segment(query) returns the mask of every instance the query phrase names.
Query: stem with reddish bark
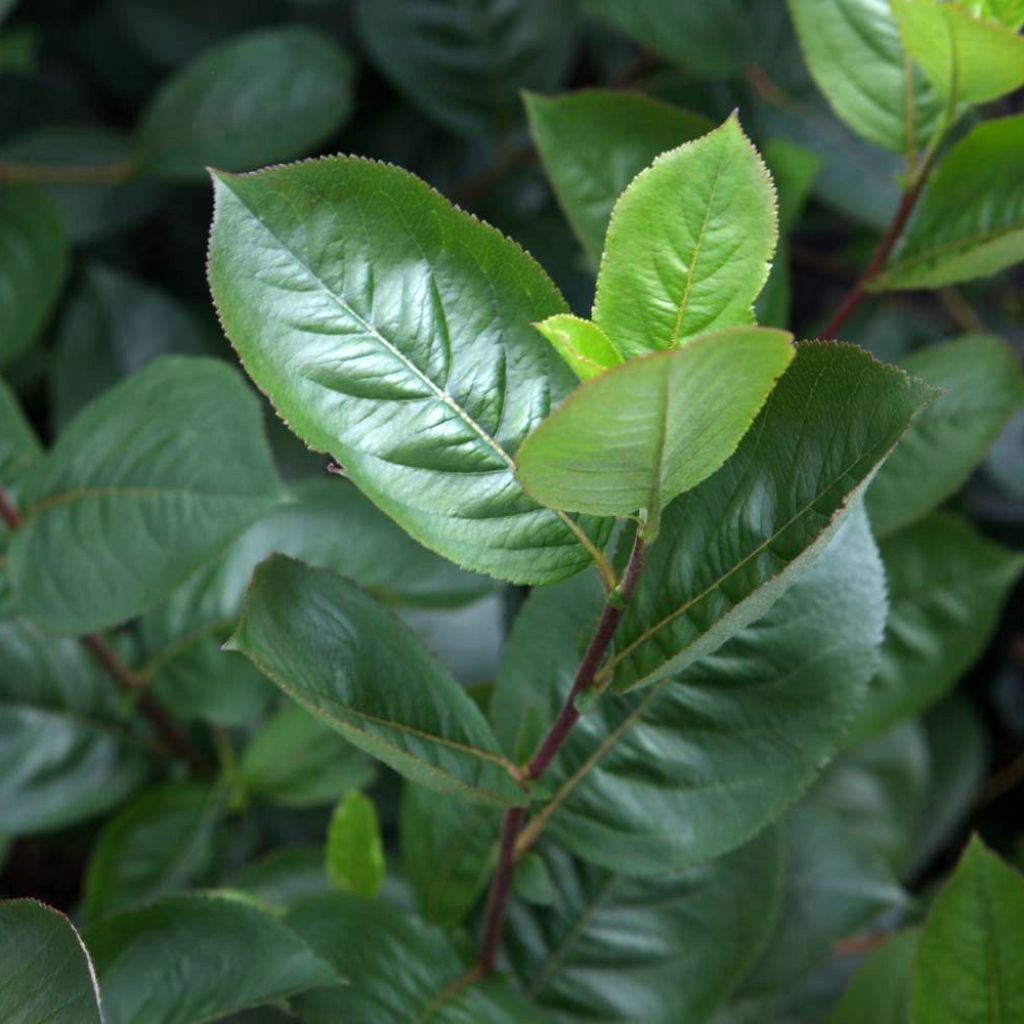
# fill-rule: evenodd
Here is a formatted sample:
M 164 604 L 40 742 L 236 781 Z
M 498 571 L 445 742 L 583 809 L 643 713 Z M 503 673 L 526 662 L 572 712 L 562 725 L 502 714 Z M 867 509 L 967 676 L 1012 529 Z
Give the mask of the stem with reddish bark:
M 576 673 L 573 683 L 557 716 L 526 766 L 522 778 L 529 783 L 540 779 L 564 744 L 580 716 L 577 700 L 594 685 L 595 679 L 645 566 L 646 547 L 642 537 L 642 530 L 638 528 L 629 560 L 619 585 L 607 598 L 600 618 Z M 501 828 L 498 860 L 492 880 L 485 913 L 478 963 L 480 971 L 485 973 L 493 970 L 496 962 L 515 864 L 517 839 L 527 808 L 517 807 L 506 811 Z
M 204 773 L 209 769 L 205 758 L 180 729 L 152 699 L 139 679 L 121 660 L 105 638 L 98 634 L 92 633 L 78 637 L 80 642 L 123 692 L 132 696 L 139 711 L 150 723 L 166 748 L 176 757 L 185 763 L 196 773 Z M 4 488 L 0 485 L 0 517 L 12 531 L 19 528 L 23 521 L 18 509 Z

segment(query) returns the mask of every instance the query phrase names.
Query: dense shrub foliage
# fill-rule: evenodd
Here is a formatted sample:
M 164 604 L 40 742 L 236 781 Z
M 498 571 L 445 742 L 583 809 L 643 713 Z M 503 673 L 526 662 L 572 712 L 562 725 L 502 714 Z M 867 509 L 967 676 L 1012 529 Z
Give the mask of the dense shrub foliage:
M 1023 0 L 0 0 L 0 1023 L 9 1024 L 640 1022 L 644 1024 L 964 1024 L 1024 1021 L 1024 833 L 1017 808 L 1024 780 L 1024 374 L 1024 91 Z

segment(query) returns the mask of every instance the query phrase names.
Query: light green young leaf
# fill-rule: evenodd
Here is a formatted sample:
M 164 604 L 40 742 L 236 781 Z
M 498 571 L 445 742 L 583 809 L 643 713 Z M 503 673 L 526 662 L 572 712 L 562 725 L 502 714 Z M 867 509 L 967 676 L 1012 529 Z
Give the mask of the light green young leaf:
M 480 709 L 443 667 L 432 658 L 412 633 L 351 582 L 326 571 L 277 555 L 262 564 L 254 574 L 241 621 L 227 648 L 241 651 L 291 697 L 323 719 L 353 743 L 415 781 L 486 803 L 511 804 L 525 803 L 525 792 L 516 784 Z
M 1024 405 L 1024 376 L 1019 358 L 1005 341 L 988 335 L 970 335 L 918 350 L 900 363 L 908 372 L 942 391 L 938 398 L 918 414 L 895 450 L 882 466 L 867 492 L 867 506 L 876 536 L 886 536 L 927 514 L 956 492 L 979 463 L 1014 411 Z
M 627 875 L 654 877 L 706 861 L 743 843 L 786 809 L 808 786 L 840 744 L 872 673 L 885 619 L 885 577 L 862 510 L 836 538 L 817 564 L 781 597 L 769 612 L 681 675 L 625 697 L 605 696 L 577 723 L 548 775 L 555 796 L 526 827 L 528 832 L 540 829 L 577 856 Z M 582 577 L 558 588 L 534 593 L 517 620 L 492 704 L 491 717 L 506 749 L 510 749 L 524 719 L 532 714 L 549 723 L 560 706 L 603 598 L 596 580 Z
M 910 1004 L 909 983 L 919 937 L 916 931 L 897 933 L 866 958 L 849 984 L 829 1024 L 908 1024 Z
M 770 936 L 781 902 L 785 850 L 780 836 L 770 830 L 740 850 L 708 864 L 656 880 L 634 880 L 577 862 L 556 848 L 545 849 L 545 860 L 558 896 L 552 906 L 535 909 L 516 899 L 510 907 L 506 944 L 509 957 L 526 993 L 557 1022 L 600 1021 L 604 1024 L 695 1024 L 706 1020 L 725 999 Z
M 328 875 L 335 888 L 362 896 L 376 897 L 384 880 L 386 871 L 379 822 L 373 801 L 357 790 L 351 790 L 340 801 L 333 812 L 328 829 L 326 852 L 326 866 Z
M 538 1013 L 501 978 L 493 975 L 481 981 L 474 981 L 447 936 L 387 903 L 344 892 L 299 902 L 286 917 L 286 922 L 348 982 L 343 986 L 305 994 L 293 1002 L 303 1024 L 337 1024 L 342 1021 L 400 1024 L 427 1020 L 433 1024 L 542 1024 Z
M 85 873 L 83 915 L 90 921 L 193 885 L 209 870 L 213 857 L 213 841 L 224 811 L 224 793 L 198 782 L 178 782 L 145 793 L 106 823 L 95 844 Z
M 634 179 L 616 203 L 609 226 L 597 284 L 592 318 L 627 359 L 654 351 L 677 348 L 698 335 L 728 327 L 752 324 L 752 305 L 767 279 L 777 240 L 777 218 L 774 188 L 765 165 L 733 115 L 721 126 L 703 137 L 661 155 Z
M 332 803 L 348 791 L 368 786 L 376 777 L 376 765 L 360 750 L 355 748 L 333 729 L 299 705 L 289 701 L 265 722 L 245 746 L 239 764 L 239 781 L 250 794 L 277 806 L 296 808 L 314 807 Z
M 1024 946 L 1024 878 L 988 850 L 979 838 L 972 839 L 956 871 L 932 905 L 921 936 L 911 984 L 912 1024 L 947 1024 L 951 1021 L 1012 1021 L 1024 1018 L 1024 973 L 1020 969 L 1020 951 Z
M 9 1024 L 104 1024 L 99 991 L 88 952 L 71 922 L 57 911 L 31 899 L 0 901 L 0 1019 Z
M 917 64 L 923 69 L 937 90 L 951 104 L 962 102 L 975 104 L 989 102 L 1014 91 L 1024 84 L 1024 37 L 1001 23 L 977 18 L 959 4 L 936 0 L 890 0 L 891 8 L 897 22 L 904 47 Z
M 262 427 L 259 404 L 237 373 L 218 361 L 165 356 L 96 400 L 73 421 L 54 447 L 25 480 L 23 524 L 11 538 L 9 569 L 13 590 L 24 612 L 52 633 L 85 633 L 117 624 L 155 604 L 223 548 L 281 497 Z
M 515 482 L 512 453 L 572 385 L 572 374 L 530 324 L 567 309 L 540 266 L 496 231 L 457 210 L 418 179 L 398 169 L 355 158 L 332 158 L 240 177 L 218 175 L 210 267 L 211 286 L 225 328 L 248 371 L 293 430 L 313 449 L 331 453 L 365 494 L 422 544 L 463 566 L 518 583 L 547 583 L 572 574 L 591 563 L 591 552 L 580 543 L 582 529 L 566 517 L 535 505 Z M 256 272 L 270 261 L 273 273 Z
M 584 381 L 600 375 L 606 370 L 623 362 L 622 356 L 599 327 L 590 321 L 568 314 L 558 314 L 534 325 L 551 344 L 579 378 Z
M 642 508 L 647 514 L 646 537 L 652 541 L 657 535 L 661 510 L 680 494 L 696 486 L 720 467 L 733 452 L 795 354 L 790 333 L 764 328 L 731 328 L 696 338 L 680 350 L 654 353 L 625 363 L 582 385 L 525 440 L 517 455 L 518 478 L 527 492 L 549 507 L 608 516 L 627 516 Z
M 45 324 L 63 286 L 68 269 L 68 245 L 63 217 L 50 197 L 32 187 L 5 185 L 0 191 L 0 367 L 28 349 Z
M 609 220 L 616 200 L 632 179 L 661 153 L 708 133 L 714 125 L 706 118 L 642 94 L 607 90 L 578 90 L 556 97 L 524 96 L 532 137 L 540 153 L 542 163 L 568 219 L 594 267 L 600 261 Z
M 168 896 L 146 907 L 110 917 L 86 930 L 84 937 L 97 968 L 107 1024 L 193 1024 L 198 1021 L 217 1020 L 233 1012 L 291 997 L 306 990 L 338 983 L 340 977 L 295 934 L 270 913 L 240 894 L 213 893 Z
M 990 275 L 1024 259 L 1024 114 L 986 121 L 977 125 L 947 153 L 931 176 L 910 223 L 883 273 L 872 282 L 873 289 L 931 288 Z M 1024 76 L 1024 52 L 1020 64 Z
M 163 178 L 186 179 L 199 178 L 207 166 L 239 171 L 303 155 L 337 130 L 350 112 L 353 66 L 350 57 L 325 35 L 306 27 L 286 27 L 263 30 L 236 37 L 205 52 L 164 84 L 143 114 L 139 135 L 141 158 L 147 169 Z
M 880 541 L 888 581 L 890 608 L 879 669 L 869 687 L 866 702 L 851 735 L 851 742 L 859 741 L 925 709 L 946 693 L 985 650 L 997 625 L 1007 595 L 1024 570 L 1024 553 L 1011 551 L 982 537 L 968 521 L 950 513 L 938 512 Z
M 432 120 L 467 135 L 495 135 L 508 128 L 523 89 L 551 90 L 559 88 L 571 66 L 576 40 L 576 4 L 553 4 L 548 0 L 519 0 L 511 5 L 501 0 L 475 0 L 470 6 L 458 0 L 360 0 L 356 5 L 356 25 L 369 58 L 406 98 Z
M 942 99 L 920 71 L 912 67 L 901 42 L 899 29 L 887 0 L 789 0 L 789 7 L 808 69 L 838 117 L 868 141 L 902 154 L 922 149 L 931 139 L 944 108 Z

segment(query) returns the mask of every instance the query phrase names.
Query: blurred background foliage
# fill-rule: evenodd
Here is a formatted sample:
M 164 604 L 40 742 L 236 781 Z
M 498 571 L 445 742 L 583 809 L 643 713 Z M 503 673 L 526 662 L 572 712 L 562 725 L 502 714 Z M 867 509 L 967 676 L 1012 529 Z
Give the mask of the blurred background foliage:
M 783 0 L 721 0 L 712 4 L 637 4 L 601 0 L 0 0 L 0 211 L 46 225 L 42 244 L 29 253 L 0 238 L 0 269 L 36 275 L 34 306 L 13 310 L 0 273 L 0 343 L 4 375 L 48 443 L 89 400 L 164 353 L 231 355 L 213 315 L 204 273 L 212 201 L 205 166 L 239 170 L 331 152 L 355 154 L 404 166 L 521 243 L 547 268 L 578 313 L 589 309 L 595 270 L 559 208 L 531 140 L 522 92 L 550 95 L 591 87 L 635 89 L 718 123 L 734 109 L 777 175 L 786 239 L 760 317 L 811 338 L 863 267 L 900 194 L 901 157 L 862 141 L 837 119 L 809 77 Z M 212 666 L 217 646 L 194 647 L 185 659 L 155 654 L 231 615 L 256 553 L 286 542 L 297 554 L 333 535 L 334 558 L 400 609 L 463 681 L 485 692 L 521 593 L 447 568 L 414 546 L 269 418 L 279 470 L 299 500 L 258 523 L 228 557 L 118 639 L 159 693 L 173 693 L 234 785 L 227 793 L 195 784 L 149 789 L 129 813 L 157 815 L 165 838 L 188 836 L 187 850 L 143 892 L 110 883 L 98 815 L 161 774 L 133 761 L 87 815 L 55 812 L 34 823 L 0 807 L 0 833 L 9 833 L 0 894 L 34 896 L 91 914 L 169 887 L 230 881 L 257 892 L 280 883 L 319 886 L 317 845 L 338 792 L 371 783 L 376 769 L 329 732 L 309 729 L 296 707 L 274 710 L 271 690 L 238 658 Z M 875 920 L 901 920 L 909 899 L 947 871 L 972 828 L 1024 866 L 1019 812 L 1024 766 L 1024 591 L 1018 585 L 977 663 L 925 716 L 843 756 L 804 802 L 794 825 L 813 861 L 803 878 L 826 910 L 815 933 L 794 911 L 789 938 L 758 963 L 743 985 L 754 1006 L 761 982 L 832 993 L 847 956 L 818 971 L 821 949 Z M 956 334 L 993 333 L 1024 351 L 1024 292 L 1020 269 L 936 292 L 899 292 L 870 298 L 847 325 L 843 335 L 889 361 Z M 987 536 L 1024 548 L 1024 415 L 1017 413 L 954 502 Z M 372 783 L 389 858 L 396 856 L 399 786 L 388 772 Z M 876 861 L 853 861 L 845 834 L 874 834 Z M 1020 94 L 991 105 L 987 116 L 1024 111 Z M 256 858 L 283 843 L 297 848 L 267 863 Z M 835 894 L 828 881 L 840 877 L 858 894 Z M 9 654 L 0 694 L 17 682 Z

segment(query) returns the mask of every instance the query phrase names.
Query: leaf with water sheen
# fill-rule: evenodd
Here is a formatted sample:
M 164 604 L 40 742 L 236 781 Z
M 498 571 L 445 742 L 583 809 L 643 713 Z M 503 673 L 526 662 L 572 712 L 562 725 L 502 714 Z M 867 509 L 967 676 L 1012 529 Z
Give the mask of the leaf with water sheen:
M 227 648 L 241 651 L 291 697 L 339 731 L 345 738 L 414 780 L 485 802 L 516 805 L 525 802 L 525 793 L 513 780 L 498 745 L 477 705 L 403 624 L 347 579 L 277 555 L 262 564 L 254 574 L 241 621 Z
M 728 329 L 694 339 L 682 349 L 638 357 L 583 384 L 528 437 L 517 454 L 518 477 L 526 491 L 547 506 L 606 516 L 626 516 L 644 508 L 648 514 L 647 537 L 654 540 L 661 510 L 678 495 L 696 486 L 718 469 L 733 452 L 794 355 L 791 334 L 770 329 L 750 327 Z
M 709 134 L 661 155 L 631 182 L 613 209 L 598 277 L 592 319 L 626 358 L 680 346 L 696 336 L 729 327 L 751 325 L 753 303 L 767 279 L 777 240 L 777 217 L 774 188 L 765 165 L 734 116 Z
M 63 914 L 34 900 L 20 899 L 0 902 L 0 1019 L 9 1024 L 105 1024 L 100 1007 L 100 995 L 88 953 L 73 925 Z
M 705 117 L 638 93 L 596 90 L 579 90 L 552 98 L 528 93 L 525 98 L 531 133 L 557 197 L 593 265 L 598 266 L 604 246 L 605 235 L 614 204 L 629 182 L 661 153 L 706 134 L 714 125 Z
M 570 519 L 536 505 L 515 482 L 512 453 L 572 385 L 572 373 L 530 324 L 567 310 L 556 288 L 533 260 L 495 230 L 458 210 L 414 176 L 395 168 L 356 158 L 331 158 L 244 176 L 218 175 L 210 265 L 211 286 L 224 326 L 249 373 L 293 430 L 313 449 L 331 453 L 365 494 L 422 544 L 463 566 L 518 583 L 546 583 L 571 575 L 592 561 Z
M 991 275 L 1024 259 L 1024 114 L 980 122 L 946 154 L 931 175 L 913 216 L 883 273 L 872 282 L 874 289 L 930 288 Z M 1024 70 L 1024 53 L 1020 65 Z
M 23 524 L 11 540 L 9 569 L 12 586 L 24 612 L 52 633 L 84 633 L 115 625 L 151 607 L 216 554 L 280 498 L 279 486 L 263 432 L 259 404 L 238 374 L 222 363 L 198 358 L 164 357 L 103 395 L 81 412 L 24 482 Z

